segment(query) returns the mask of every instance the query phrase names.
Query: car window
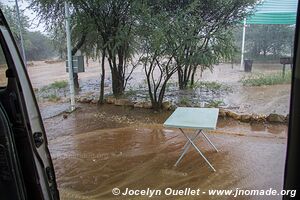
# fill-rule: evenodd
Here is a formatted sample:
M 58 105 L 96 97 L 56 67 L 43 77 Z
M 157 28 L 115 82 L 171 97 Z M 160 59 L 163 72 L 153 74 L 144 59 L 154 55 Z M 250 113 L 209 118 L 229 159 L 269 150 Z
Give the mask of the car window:
M 6 71 L 8 67 L 7 68 L 7 63 L 2 49 L 0 46 L 0 87 L 5 87 L 7 86 L 7 82 Z

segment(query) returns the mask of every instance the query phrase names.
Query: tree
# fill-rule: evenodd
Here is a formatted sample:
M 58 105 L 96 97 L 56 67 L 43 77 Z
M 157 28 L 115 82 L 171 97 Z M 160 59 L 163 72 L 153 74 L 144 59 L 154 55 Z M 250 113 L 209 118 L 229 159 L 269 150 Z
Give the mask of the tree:
M 141 7 L 140 18 L 138 21 L 139 27 L 138 32 L 140 37 L 140 44 L 142 51 L 145 55 L 142 61 L 145 71 L 149 94 L 152 105 L 155 110 L 161 109 L 167 83 L 176 72 L 178 73 L 179 84 L 181 88 L 186 88 L 190 80 L 193 85 L 196 71 L 200 65 L 202 69 L 208 67 L 212 68 L 212 64 L 216 63 L 222 58 L 227 58 L 231 56 L 235 50 L 230 29 L 228 29 L 236 23 L 246 14 L 246 9 L 256 1 L 229 1 L 200 1 L 196 0 L 186 1 L 182 1 L 178 0 L 178 4 L 173 5 L 171 1 L 163 1 L 157 0 L 144 3 Z
M 0 7 L 6 19 L 6 20 L 9 25 L 12 32 L 13 36 L 16 41 L 19 51 L 21 48 L 21 42 L 19 28 L 19 22 L 16 13 L 16 8 L 15 6 L 11 7 L 0 3 Z M 27 16 L 26 15 L 25 16 L 23 11 L 20 11 L 20 25 L 22 33 L 24 38 L 26 37 L 28 31 L 27 29 L 29 26 L 29 20 Z
M 149 6 L 149 4 L 144 4 L 146 5 L 141 5 L 141 11 L 139 21 L 139 37 L 141 51 L 143 55 L 141 61 L 143 65 L 146 77 L 148 89 L 149 96 L 152 104 L 153 109 L 158 110 L 162 109 L 162 104 L 166 89 L 167 84 L 171 77 L 176 73 L 177 69 L 176 63 L 174 59 L 175 53 L 179 47 L 177 46 L 174 33 L 178 30 L 175 23 L 170 23 L 171 16 L 164 12 L 155 12 L 155 7 Z
M 29 25 L 29 21 L 28 17 L 23 13 L 25 12 L 21 10 L 20 12 L 21 18 L 20 16 L 21 22 L 21 27 L 24 39 L 24 48 L 25 46 L 27 60 L 40 60 L 50 58 L 54 56 L 55 56 L 55 52 L 51 43 L 50 38 L 38 31 L 34 32 L 32 32 L 28 31 Z M 5 5 L 0 4 L 0 6 L 4 14 L 12 32 L 18 46 L 20 48 L 21 43 L 19 35 L 18 20 L 16 16 L 16 12 L 15 7 L 3 6 Z
M 265 57 L 268 55 L 272 55 L 276 58 L 286 54 L 290 54 L 292 48 L 294 33 L 294 26 L 288 25 L 250 25 L 247 29 L 247 36 L 246 45 L 249 50 L 250 56 L 257 57 L 261 55 Z
M 194 82 L 194 77 L 197 69 L 200 67 L 201 71 L 208 67 L 211 71 L 214 64 L 218 63 L 221 58 L 229 58 L 234 54 L 235 50 L 234 44 L 232 38 L 231 30 L 236 24 L 242 20 L 249 11 L 250 8 L 254 5 L 255 1 L 251 0 L 242 1 L 236 0 L 227 0 L 223 1 L 215 0 L 208 0 L 200 1 L 196 0 L 191 2 L 187 5 L 185 4 L 181 7 L 177 7 L 176 13 L 178 21 L 177 22 L 179 27 L 181 27 L 177 34 L 177 43 L 179 43 L 181 47 L 175 56 L 178 67 L 178 80 L 180 89 L 186 89 L 188 85 L 193 86 Z
M 32 10 L 36 12 L 40 19 L 40 21 L 44 22 L 46 26 L 46 30 L 52 33 L 52 37 L 56 46 L 56 48 L 60 51 L 60 55 L 64 55 L 66 50 L 62 50 L 66 48 L 65 41 L 65 36 L 64 31 L 65 33 L 64 18 L 65 20 L 64 13 L 64 0 L 31 0 L 30 7 Z M 74 6 L 70 9 L 72 9 L 71 19 L 72 32 L 72 36 L 74 36 L 75 31 L 77 36 L 72 38 L 72 48 L 71 53 L 73 57 L 80 48 L 81 48 L 84 43 L 87 36 L 88 30 L 88 24 L 84 22 L 88 19 L 84 13 L 78 7 Z M 74 81 L 74 86 L 77 93 L 79 89 L 79 82 L 77 73 L 73 73 Z
M 94 28 L 92 23 L 89 23 L 89 27 L 88 34 L 82 47 L 81 48 L 85 55 L 92 58 L 99 58 L 99 62 L 101 70 L 100 79 L 100 91 L 98 103 L 100 105 L 104 103 L 104 95 L 105 75 L 105 68 L 106 52 L 105 48 L 104 48 L 102 39 L 95 26 Z
M 93 27 L 101 37 L 102 50 L 105 51 L 105 55 L 108 61 L 111 70 L 112 80 L 112 88 L 114 96 L 118 96 L 122 95 L 125 89 L 130 71 L 128 63 L 134 51 L 134 23 L 135 21 L 133 15 L 134 6 L 137 1 L 129 0 L 117 0 L 113 1 L 109 0 L 70 0 L 72 7 L 72 20 L 75 26 L 83 27 L 75 32 L 82 35 L 78 38 L 77 43 L 74 48 L 75 49 L 81 48 L 87 37 L 89 26 Z M 32 0 L 31 7 L 41 15 L 41 20 L 45 21 L 49 28 L 52 29 L 57 26 L 60 25 L 63 19 L 63 0 Z
M 110 67 L 112 78 L 112 88 L 114 96 L 118 96 L 122 95 L 125 90 L 128 78 L 131 74 L 127 72 L 130 71 L 128 63 L 130 59 L 134 52 L 134 20 L 133 13 L 135 1 L 126 0 L 128 1 L 118 0 L 113 1 L 105 0 L 99 0 L 97 1 L 82 1 L 81 4 L 82 9 L 93 19 L 98 32 L 102 39 L 103 43 L 103 48 L 106 52 L 106 56 Z

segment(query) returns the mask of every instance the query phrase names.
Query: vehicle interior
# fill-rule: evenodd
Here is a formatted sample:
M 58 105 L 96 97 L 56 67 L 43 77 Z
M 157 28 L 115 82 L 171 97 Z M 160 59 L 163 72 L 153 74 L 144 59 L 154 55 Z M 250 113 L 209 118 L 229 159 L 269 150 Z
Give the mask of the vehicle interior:
M 300 53 L 299 49 L 300 45 L 299 43 L 300 29 L 299 24 L 300 18 L 299 13 L 300 10 L 298 5 L 297 23 L 295 35 L 294 48 L 294 59 L 293 64 L 294 62 L 293 74 L 291 94 L 291 100 L 289 128 L 288 134 L 287 153 L 285 169 L 285 176 L 284 189 L 289 189 L 293 188 L 299 191 L 300 187 L 300 172 L 299 174 L 300 162 L 299 156 L 300 150 L 299 146 L 300 144 L 300 135 L 299 137 L 300 129 L 300 90 L 299 92 L 300 84 Z M 283 199 L 290 199 L 286 195 Z
M 18 77 L 16 76 L 15 63 L 9 51 L 7 41 L 4 40 L 3 31 L 5 27 L 1 27 L 0 37 L 0 42 L 1 46 L 0 51 L 1 64 L 6 67 L 6 77 L 1 77 L 0 100 L 0 191 L 1 189 L 0 199 L 44 199 L 39 178 L 37 171 L 33 153 L 35 151 L 32 146 L 38 147 L 44 142 L 39 138 L 33 140 L 27 115 L 24 103 L 24 98 Z M 50 173 L 48 173 L 48 181 L 54 180 Z M 1 26 L 2 26 L 6 23 L 1 20 Z M 3 17 L 1 12 L 1 19 Z

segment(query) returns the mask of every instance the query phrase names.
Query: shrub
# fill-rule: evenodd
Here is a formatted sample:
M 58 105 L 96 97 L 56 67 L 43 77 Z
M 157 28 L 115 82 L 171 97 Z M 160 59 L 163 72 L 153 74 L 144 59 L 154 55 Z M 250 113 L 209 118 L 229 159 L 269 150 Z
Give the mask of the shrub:
M 270 85 L 283 84 L 287 84 L 291 83 L 291 71 L 287 71 L 284 77 L 281 72 L 277 73 L 269 74 L 253 74 L 249 76 L 244 77 L 241 81 L 244 86 L 255 86 Z

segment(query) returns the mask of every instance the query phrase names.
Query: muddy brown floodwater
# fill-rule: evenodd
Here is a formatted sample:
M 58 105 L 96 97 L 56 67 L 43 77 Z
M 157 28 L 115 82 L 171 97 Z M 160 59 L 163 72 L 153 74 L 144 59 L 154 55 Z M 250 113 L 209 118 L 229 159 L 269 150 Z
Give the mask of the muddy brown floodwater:
M 123 193 L 126 188 L 135 189 L 158 189 L 163 191 L 167 188 L 180 189 L 188 188 L 199 189 L 206 192 L 210 189 L 278 189 L 282 189 L 285 156 L 287 127 L 283 125 L 245 124 L 230 120 L 219 119 L 217 130 L 208 134 L 211 139 L 220 150 L 217 154 L 206 142 L 199 138 L 196 143 L 218 172 L 212 172 L 203 159 L 191 148 L 181 162 L 178 167 L 173 167 L 186 140 L 178 130 L 163 128 L 162 123 L 171 113 L 154 113 L 150 110 L 136 109 L 131 109 L 107 105 L 99 108 L 93 105 L 80 105 L 81 108 L 64 119 L 62 115 L 45 119 L 45 123 L 49 140 L 49 145 L 55 168 L 61 199 L 148 199 L 148 196 L 114 196 L 111 192 L 113 188 L 119 188 Z M 164 195 L 152 197 L 154 199 L 232 199 L 232 196 L 208 196 L 208 194 L 202 194 L 198 196 L 168 196 Z M 280 199 L 280 196 L 263 197 L 257 196 L 239 196 L 235 199 Z

